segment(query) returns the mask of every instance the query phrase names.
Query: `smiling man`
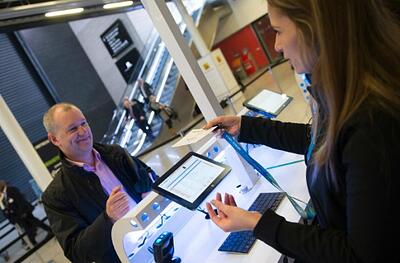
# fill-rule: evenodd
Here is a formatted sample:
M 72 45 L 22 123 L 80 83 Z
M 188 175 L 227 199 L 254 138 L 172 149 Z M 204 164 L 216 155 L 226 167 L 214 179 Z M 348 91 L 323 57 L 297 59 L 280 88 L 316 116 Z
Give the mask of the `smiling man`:
M 77 106 L 67 103 L 59 103 L 50 108 L 44 115 L 43 120 L 50 141 L 59 148 L 62 165 L 60 170 L 43 195 L 42 200 L 53 231 L 63 249 L 66 256 L 73 262 L 119 262 L 118 258 L 113 247 L 111 237 L 112 224 L 123 216 L 143 198 L 145 194 L 151 190 L 151 185 L 154 180 L 155 174 L 151 169 L 138 159 L 131 156 L 126 150 L 116 145 L 93 144 L 92 132 L 84 115 Z

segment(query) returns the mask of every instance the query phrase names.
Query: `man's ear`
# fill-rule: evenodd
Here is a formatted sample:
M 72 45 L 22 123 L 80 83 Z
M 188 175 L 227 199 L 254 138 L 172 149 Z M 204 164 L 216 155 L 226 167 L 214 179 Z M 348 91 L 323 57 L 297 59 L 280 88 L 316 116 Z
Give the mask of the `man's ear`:
M 59 146 L 60 144 L 60 143 L 56 136 L 53 134 L 49 132 L 48 135 L 48 140 L 53 144 L 56 146 Z

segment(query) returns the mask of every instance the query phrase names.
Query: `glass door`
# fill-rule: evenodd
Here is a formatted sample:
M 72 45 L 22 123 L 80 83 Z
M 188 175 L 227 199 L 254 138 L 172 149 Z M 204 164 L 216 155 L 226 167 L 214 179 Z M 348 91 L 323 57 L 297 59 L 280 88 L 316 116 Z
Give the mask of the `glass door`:
M 279 62 L 283 59 L 282 53 L 276 51 L 274 47 L 275 39 L 275 32 L 272 27 L 270 23 L 269 16 L 265 15 L 254 22 L 253 21 L 252 26 L 258 37 L 265 52 L 266 53 L 271 64 L 275 64 Z

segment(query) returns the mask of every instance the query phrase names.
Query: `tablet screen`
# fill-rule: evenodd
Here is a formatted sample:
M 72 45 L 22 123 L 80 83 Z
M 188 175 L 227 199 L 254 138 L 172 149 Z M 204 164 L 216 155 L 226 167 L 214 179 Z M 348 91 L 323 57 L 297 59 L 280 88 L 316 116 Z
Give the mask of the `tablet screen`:
M 158 186 L 176 195 L 181 197 L 190 202 L 194 202 L 221 173 L 225 169 L 212 163 L 206 161 L 195 156 L 193 156 L 184 163 L 164 181 Z
M 194 153 L 190 153 L 179 162 L 155 183 L 154 189 L 161 194 L 188 208 L 193 209 L 197 207 L 219 182 L 231 169 L 225 165 L 216 162 L 203 156 Z

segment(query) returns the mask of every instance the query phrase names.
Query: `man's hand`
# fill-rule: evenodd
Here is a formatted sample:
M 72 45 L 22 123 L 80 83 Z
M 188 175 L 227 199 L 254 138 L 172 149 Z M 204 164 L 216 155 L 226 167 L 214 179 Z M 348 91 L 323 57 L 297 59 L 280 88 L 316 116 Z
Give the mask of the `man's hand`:
M 255 212 L 247 211 L 240 208 L 236 207 L 236 203 L 232 195 L 225 194 L 225 204 L 221 202 L 221 196 L 218 192 L 216 199 L 211 202 L 216 207 L 218 211 L 218 216 L 214 211 L 210 203 L 206 203 L 206 207 L 212 221 L 223 230 L 226 232 L 248 230 L 253 230 L 257 224 L 261 217 L 261 213 Z
M 129 210 L 129 198 L 126 193 L 122 191 L 122 186 L 118 186 L 113 189 L 108 198 L 106 204 L 106 213 L 113 223 L 114 223 L 126 214 Z

